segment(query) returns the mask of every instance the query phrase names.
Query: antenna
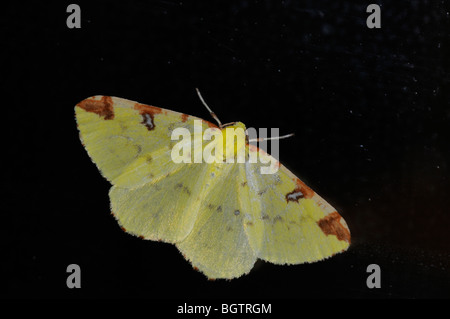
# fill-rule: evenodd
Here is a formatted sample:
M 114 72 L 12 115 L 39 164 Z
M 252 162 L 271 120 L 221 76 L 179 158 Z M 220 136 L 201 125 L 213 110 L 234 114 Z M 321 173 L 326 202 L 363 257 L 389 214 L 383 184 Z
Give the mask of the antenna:
M 206 103 L 202 97 L 198 88 L 196 88 L 197 93 L 200 99 L 203 104 L 207 109 L 210 113 L 210 114 L 216 121 L 219 125 L 220 128 L 224 127 L 223 126 L 221 122 L 216 115 L 210 108 Z
M 227 126 L 235 124 L 237 122 L 226 123 L 228 124 L 222 124 L 218 117 L 216 115 L 207 104 L 204 100 L 198 88 L 195 88 L 198 95 L 203 105 L 206 107 L 210 114 L 216 121 L 221 129 Z M 249 142 L 259 142 L 269 140 L 278 140 L 294 136 L 294 133 L 293 133 L 282 136 L 266 138 L 262 138 L 250 139 Z
M 268 137 L 262 138 L 249 139 L 248 143 L 249 142 L 260 142 L 268 140 L 278 140 L 286 138 L 293 136 L 294 136 L 294 133 L 293 133 L 282 136 L 274 137 L 266 138 Z

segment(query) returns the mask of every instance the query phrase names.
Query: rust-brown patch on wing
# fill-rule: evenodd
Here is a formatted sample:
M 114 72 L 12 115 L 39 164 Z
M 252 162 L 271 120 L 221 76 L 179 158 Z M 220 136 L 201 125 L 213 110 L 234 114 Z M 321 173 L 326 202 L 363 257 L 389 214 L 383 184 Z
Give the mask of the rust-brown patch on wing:
M 189 115 L 185 114 L 182 114 L 181 117 L 182 122 L 186 122 L 188 119 Z
M 256 146 L 252 144 L 248 144 L 248 147 L 250 151 L 254 152 L 258 152 L 259 150 L 260 149 Z
M 207 125 L 209 126 L 207 127 L 214 128 L 218 128 L 218 126 L 208 121 L 204 120 L 201 121 L 206 124 Z
M 294 190 L 286 195 L 286 202 L 293 201 L 298 203 L 300 198 L 312 198 L 314 195 L 314 191 L 304 184 L 300 179 L 297 178 L 293 180 L 296 182 L 296 186 Z
M 154 130 L 155 126 L 154 118 L 156 114 L 160 114 L 164 111 L 160 108 L 148 105 L 137 103 L 134 105 L 134 109 L 138 110 L 140 115 L 142 116 L 143 120 L 141 124 L 145 125 L 149 131 Z
M 350 244 L 350 233 L 348 229 L 340 223 L 341 217 L 337 212 L 333 212 L 324 217 L 317 222 L 318 225 L 324 233 L 326 235 L 335 235 L 338 240 L 343 240 Z
M 99 100 L 95 100 L 91 98 L 83 100 L 83 101 L 77 104 L 77 106 L 85 110 L 85 111 L 95 113 L 101 117 L 105 120 L 110 120 L 114 119 L 114 115 L 113 104 L 112 98 L 108 96 L 104 96 Z
M 161 108 L 153 106 L 137 103 L 135 103 L 134 108 L 140 112 L 140 114 L 146 113 L 153 114 L 160 114 L 164 111 Z

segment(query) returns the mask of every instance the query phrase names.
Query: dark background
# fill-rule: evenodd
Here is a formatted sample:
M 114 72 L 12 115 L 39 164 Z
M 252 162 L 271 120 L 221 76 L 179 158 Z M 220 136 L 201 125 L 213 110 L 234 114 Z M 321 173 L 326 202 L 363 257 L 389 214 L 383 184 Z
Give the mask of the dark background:
M 415 298 L 450 298 L 450 254 L 448 234 L 450 223 L 449 139 L 450 135 L 449 56 L 450 9 L 441 1 L 111 1 L 81 2 L 82 29 L 68 29 L 66 23 L 68 1 L 13 4 L 2 4 L 2 106 L 3 156 L 2 226 L 1 261 L 3 278 L 0 293 L 3 298 L 141 297 L 154 299 L 221 298 Z M 205 99 L 224 123 L 238 120 L 250 127 L 279 127 L 281 134 L 295 132 L 295 137 L 281 141 L 280 154 L 283 163 L 336 208 L 346 220 L 352 233 L 352 245 L 347 252 L 318 263 L 293 266 L 277 266 L 259 261 L 249 275 L 230 281 L 210 281 L 194 270 L 173 245 L 142 240 L 122 232 L 109 212 L 108 182 L 102 178 L 80 143 L 74 117 L 74 104 L 92 95 L 113 95 L 209 119 L 209 115 L 196 96 L 195 87 L 199 87 Z M 366 7 L 371 3 L 381 4 L 382 29 L 368 29 Z M 67 265 L 80 264 L 82 289 L 66 288 Z M 366 282 L 368 264 L 381 266 L 381 289 L 367 289 Z

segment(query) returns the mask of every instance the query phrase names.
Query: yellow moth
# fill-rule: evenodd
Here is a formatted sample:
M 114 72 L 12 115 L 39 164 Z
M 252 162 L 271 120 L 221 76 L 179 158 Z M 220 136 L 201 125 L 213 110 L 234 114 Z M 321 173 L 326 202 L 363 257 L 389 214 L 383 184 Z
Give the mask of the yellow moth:
M 276 264 L 298 264 L 318 261 L 346 250 L 350 244 L 350 233 L 346 223 L 334 208 L 271 156 L 253 145 L 244 142 L 236 147 L 245 149 L 246 157 L 255 154 L 276 164 L 278 169 L 272 174 L 260 174 L 262 162 L 218 162 L 186 163 L 173 161 L 171 155 L 176 141 L 172 140 L 172 132 L 179 127 L 194 131 L 194 123 L 200 123 L 203 131 L 210 129 L 223 131 L 225 127 L 188 115 L 115 97 L 103 96 L 93 96 L 82 101 L 75 106 L 76 118 L 81 140 L 89 155 L 106 179 L 113 185 L 109 193 L 112 212 L 124 231 L 144 239 L 173 243 L 193 266 L 211 279 L 221 278 L 230 279 L 249 273 L 258 258 Z M 224 151 L 234 155 L 239 151 L 235 146 Z M 241 123 L 237 122 L 226 127 L 246 127 Z

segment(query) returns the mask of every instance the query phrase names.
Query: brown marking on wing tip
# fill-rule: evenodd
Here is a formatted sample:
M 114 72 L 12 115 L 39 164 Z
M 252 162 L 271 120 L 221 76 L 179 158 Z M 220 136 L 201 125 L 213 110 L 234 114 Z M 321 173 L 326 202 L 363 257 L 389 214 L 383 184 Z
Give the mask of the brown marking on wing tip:
M 193 269 L 196 271 L 199 271 L 198 267 L 194 266 L 193 265 Z
M 304 183 L 299 179 L 297 178 L 296 180 L 297 188 L 299 188 L 303 194 L 304 194 L 305 198 L 312 198 L 314 195 L 314 191 L 310 188 Z
M 337 212 L 333 212 L 324 217 L 317 222 L 318 225 L 324 233 L 326 235 L 335 235 L 338 240 L 343 240 L 350 244 L 351 239 L 349 230 L 344 226 L 340 223 L 341 217 Z
M 215 279 L 213 278 L 208 278 L 208 281 L 215 281 Z
M 105 120 L 110 120 L 114 119 L 114 115 L 113 102 L 111 97 L 107 96 L 102 96 L 101 100 L 95 100 L 91 98 L 86 99 L 77 104 L 77 106 L 85 110 L 85 111 L 95 113 L 101 117 Z
M 143 104 L 137 103 L 134 105 L 134 109 L 138 110 L 140 115 L 142 116 L 143 120 L 141 124 L 145 125 L 149 131 L 154 130 L 155 126 L 154 120 L 155 114 L 160 114 L 163 112 L 161 108 Z
M 186 122 L 189 116 L 190 115 L 184 114 L 182 114 L 181 117 L 182 122 Z
M 291 201 L 296 202 L 298 203 L 300 198 L 312 198 L 314 195 L 314 191 L 307 186 L 299 179 L 294 179 L 294 182 L 296 182 L 296 188 L 291 192 L 287 194 L 286 195 L 286 200 L 287 202 Z
M 127 232 L 127 230 L 122 226 L 121 225 L 121 230 L 125 232 Z
M 141 239 L 145 239 L 146 238 L 142 235 L 137 236 Z
M 115 214 L 112 210 L 110 213 L 114 216 L 115 216 Z

